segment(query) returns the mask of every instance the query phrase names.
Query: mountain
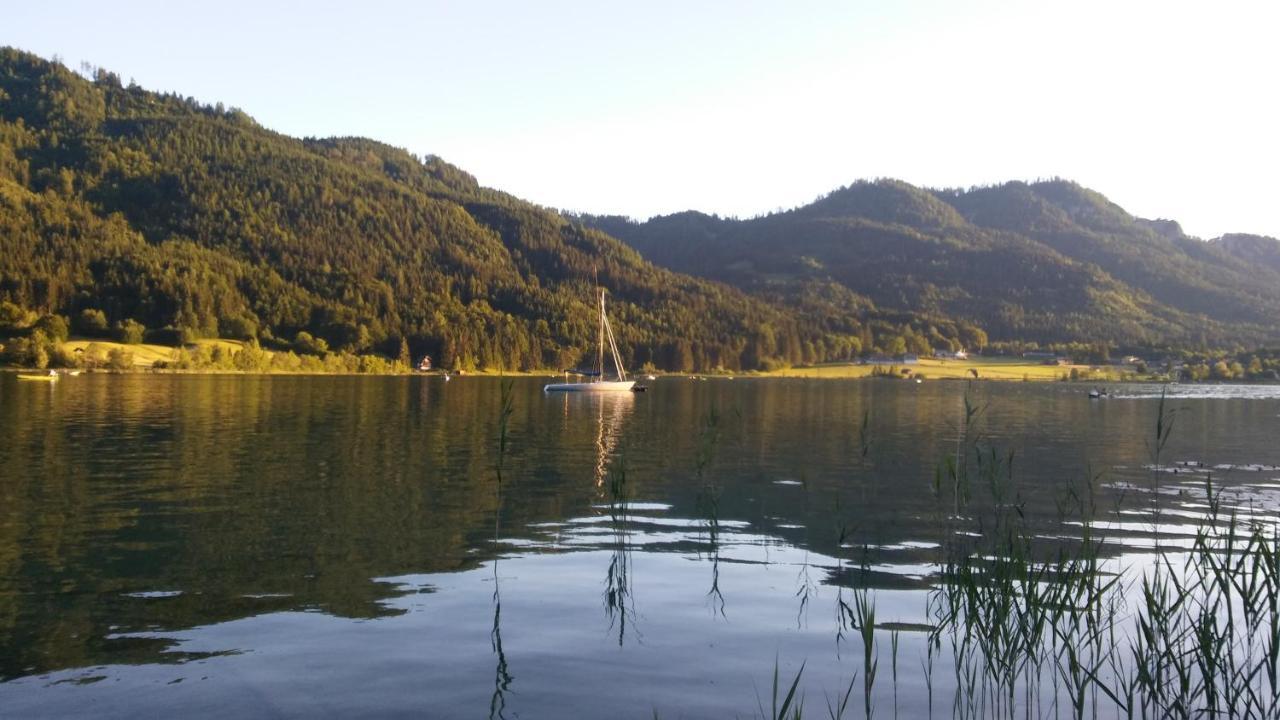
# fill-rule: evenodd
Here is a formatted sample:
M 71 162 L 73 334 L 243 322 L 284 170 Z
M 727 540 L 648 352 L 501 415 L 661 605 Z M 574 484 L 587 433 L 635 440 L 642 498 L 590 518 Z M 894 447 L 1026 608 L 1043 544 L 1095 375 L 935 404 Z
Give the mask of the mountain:
M 302 331 L 320 337 L 337 350 L 395 352 L 402 341 L 452 367 L 560 368 L 578 363 L 595 344 L 593 284 L 607 286 L 620 349 L 632 368 L 646 362 L 674 370 L 747 367 L 850 357 L 866 344 L 929 336 L 934 343 L 957 345 L 980 330 L 942 318 L 877 310 L 872 303 L 838 286 L 820 293 L 814 285 L 792 288 L 786 301 L 658 267 L 605 233 L 504 193 L 482 187 L 467 173 L 435 157 L 422 157 L 363 138 L 296 139 L 265 129 L 242 111 L 124 85 L 115 74 L 98 69 L 90 79 L 20 50 L 0 49 L 0 309 L 0 320 L 54 313 L 76 318 L 87 311 L 102 311 L 109 323 L 140 321 L 154 337 L 258 337 L 266 346 L 288 344 Z M 23 332 L 22 322 L 10 322 L 9 332 Z
M 983 326 L 993 340 L 1050 343 L 1105 343 L 1129 346 L 1224 346 L 1272 342 L 1280 337 L 1280 244 L 1269 238 L 1235 235 L 1208 242 L 1187 236 L 1174 221 L 1135 218 L 1098 193 L 1067 181 L 1021 182 L 963 190 L 930 190 L 894 180 L 860 181 L 797 209 L 746 220 L 726 219 L 690 212 L 655 218 L 643 223 L 610 216 L 582 217 L 585 222 L 626 241 L 652 261 L 675 270 L 727 282 L 751 292 L 833 283 L 869 300 L 880 309 L 943 316 Z
M 1280 239 L 1264 236 L 1245 234 L 1227 234 L 1216 239 L 1211 242 L 1228 254 L 1252 266 L 1268 268 L 1280 273 Z

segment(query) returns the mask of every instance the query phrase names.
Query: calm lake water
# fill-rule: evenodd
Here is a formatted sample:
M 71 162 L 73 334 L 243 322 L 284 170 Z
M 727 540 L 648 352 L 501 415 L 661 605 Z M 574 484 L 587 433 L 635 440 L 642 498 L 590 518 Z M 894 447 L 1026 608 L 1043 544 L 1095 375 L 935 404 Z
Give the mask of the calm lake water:
M 1111 400 L 1089 401 L 1081 385 L 659 378 L 647 393 L 605 397 L 542 394 L 543 379 L 515 380 L 500 493 L 497 475 L 501 383 L 496 379 L 87 375 L 50 384 L 21 382 L 7 373 L 0 380 L 0 709 L 2 717 L 654 717 L 752 717 L 769 708 L 775 664 L 785 686 L 805 662 L 801 685 L 810 713 L 826 717 L 823 696 L 841 692 L 862 667 L 862 645 L 841 622 L 838 607 L 856 587 L 872 587 L 879 621 L 901 630 L 896 704 L 904 718 L 929 710 L 919 681 L 928 591 L 955 513 L 933 493 L 937 469 L 958 449 L 966 395 L 979 411 L 963 433 L 1008 461 L 1023 513 L 1050 540 L 1078 531 L 1062 509 L 1091 493 L 1114 557 L 1137 564 L 1154 541 L 1177 542 L 1203 510 L 1201 488 L 1209 470 L 1233 506 L 1266 513 L 1280 505 L 1280 387 L 1175 387 L 1167 406 L 1178 411 L 1162 474 L 1148 469 L 1160 388 L 1125 386 Z M 880 715 L 890 716 L 895 702 L 887 633 L 874 695 Z M 975 487 L 966 532 L 980 534 L 985 495 Z M 935 715 L 950 707 L 945 688 L 935 690 Z M 1155 502 L 1163 511 L 1157 538 L 1149 514 Z

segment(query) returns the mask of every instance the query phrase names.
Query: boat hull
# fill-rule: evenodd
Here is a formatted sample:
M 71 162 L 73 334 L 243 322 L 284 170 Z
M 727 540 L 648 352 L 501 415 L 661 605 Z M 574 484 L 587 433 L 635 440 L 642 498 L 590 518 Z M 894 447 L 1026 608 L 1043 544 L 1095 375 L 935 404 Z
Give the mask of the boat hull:
M 591 393 L 612 392 L 621 392 L 630 391 L 635 386 L 635 381 L 603 381 L 599 382 L 575 383 L 557 383 L 544 386 L 544 392 L 587 392 Z
M 59 376 L 53 375 L 37 375 L 19 374 L 18 377 L 19 380 L 52 382 L 57 380 Z

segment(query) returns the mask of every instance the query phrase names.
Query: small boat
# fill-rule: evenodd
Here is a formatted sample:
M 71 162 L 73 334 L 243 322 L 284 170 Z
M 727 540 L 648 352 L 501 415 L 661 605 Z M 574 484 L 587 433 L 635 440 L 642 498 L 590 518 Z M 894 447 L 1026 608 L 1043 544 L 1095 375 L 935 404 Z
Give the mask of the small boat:
M 646 376 L 646 380 L 652 381 L 656 380 L 656 379 L 655 375 L 651 374 L 650 374 Z
M 80 370 L 72 370 L 67 373 L 68 375 L 73 376 L 78 376 L 82 373 L 81 372 Z
M 1107 390 L 1100 390 L 1095 388 L 1089 391 L 1089 399 L 1099 399 L 1104 398 L 1108 396 Z
M 625 371 L 622 365 L 614 336 L 605 311 L 605 289 L 599 288 L 599 334 L 598 363 L 596 371 L 565 371 L 565 382 L 544 385 L 544 392 L 620 392 L 631 391 L 635 385 L 635 381 L 627 380 Z M 605 352 L 606 340 L 614 362 L 617 380 L 608 380 L 604 379 Z M 569 374 L 596 378 L 586 382 L 569 382 Z
M 47 374 L 25 374 L 21 373 L 17 376 L 19 380 L 38 381 L 45 381 L 52 382 L 58 380 L 59 376 L 55 371 L 50 370 Z

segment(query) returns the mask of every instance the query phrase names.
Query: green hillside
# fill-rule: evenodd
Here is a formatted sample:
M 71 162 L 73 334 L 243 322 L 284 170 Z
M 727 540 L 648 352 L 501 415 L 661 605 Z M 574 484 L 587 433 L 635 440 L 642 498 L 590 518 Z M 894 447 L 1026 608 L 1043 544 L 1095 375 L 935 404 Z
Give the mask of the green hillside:
M 449 163 L 361 138 L 295 139 L 263 128 L 242 111 L 122 84 L 115 74 L 98 69 L 88 78 L 28 53 L 4 48 L 0 53 L 0 342 L 69 320 L 73 332 L 144 326 L 146 340 L 171 345 L 207 338 L 258 339 L 264 348 L 399 355 L 403 344 L 449 368 L 560 368 L 579 364 L 595 345 L 594 285 L 606 286 L 622 352 L 629 367 L 757 369 L 852 358 L 872 350 L 897 353 L 984 346 L 987 340 L 1199 348 L 1252 346 L 1280 339 L 1280 242 L 1242 234 L 1207 243 L 1187 236 L 1173 222 L 1136 219 L 1095 192 L 1061 181 L 950 191 L 926 190 L 896 181 L 859 182 L 795 210 L 739 222 L 691 212 L 637 222 L 615 217 L 569 217 L 481 185 Z
M 612 293 L 611 311 L 622 352 L 633 368 L 647 362 L 672 370 L 749 367 L 847 358 L 869 344 L 928 334 L 941 344 L 961 344 L 960 325 L 912 314 L 882 313 L 854 294 L 794 293 L 797 305 L 656 267 L 631 248 L 604 233 L 503 193 L 483 188 L 468 174 L 444 162 L 360 138 L 296 139 L 264 129 L 243 112 L 123 85 L 115 74 L 100 70 L 90 79 L 20 50 L 0 50 L 0 303 L 8 303 L 9 334 L 28 329 L 13 319 L 55 313 L 74 319 L 86 310 L 102 310 L 111 325 L 132 319 L 145 325 L 151 339 L 259 338 L 265 347 L 289 345 L 302 332 L 321 338 L 334 350 L 396 352 L 405 338 L 415 355 L 428 352 L 448 367 L 558 368 L 576 364 L 596 340 L 592 288 L 597 281 Z
M 1228 347 L 1277 341 L 1280 332 L 1280 241 L 1254 236 L 1234 236 L 1210 243 L 1186 236 L 1175 222 L 1137 219 L 1099 194 L 1066 181 L 1009 184 L 968 190 L 932 191 L 892 180 L 856 183 L 795 210 L 747 220 L 730 220 L 686 212 L 638 223 L 620 217 L 587 217 L 585 221 L 633 245 L 654 262 L 679 271 L 721 280 L 750 291 L 833 283 L 870 300 L 881 309 L 945 316 L 983 326 L 994 340 L 1051 343 L 1106 343 L 1131 347 Z

